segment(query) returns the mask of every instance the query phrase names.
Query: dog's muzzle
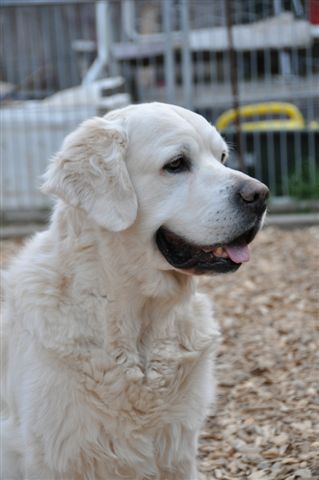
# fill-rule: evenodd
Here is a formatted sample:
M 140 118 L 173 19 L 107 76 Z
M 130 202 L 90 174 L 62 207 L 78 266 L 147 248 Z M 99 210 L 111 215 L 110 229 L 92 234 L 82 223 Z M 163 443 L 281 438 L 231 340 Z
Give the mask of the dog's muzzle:
M 224 273 L 236 271 L 242 263 L 249 260 L 249 255 L 248 244 L 252 241 L 259 229 L 260 223 L 256 222 L 254 226 L 226 244 L 204 245 L 199 246 L 192 243 L 162 226 L 156 233 L 156 241 L 158 248 L 169 264 L 171 264 L 175 269 L 187 271 L 187 273 L 198 274 L 203 274 Z
M 158 248 L 169 264 L 176 269 L 183 270 L 193 274 L 204 274 L 232 272 L 238 269 L 241 264 L 249 260 L 249 253 L 248 244 L 254 239 L 261 225 L 263 216 L 267 206 L 266 201 L 269 195 L 269 190 L 265 185 L 257 180 L 248 177 L 248 179 L 243 181 L 236 189 L 234 193 L 234 207 L 238 212 L 242 220 L 242 224 L 247 226 L 242 229 L 241 233 L 229 241 L 211 245 L 197 245 L 162 226 L 156 233 L 155 238 Z

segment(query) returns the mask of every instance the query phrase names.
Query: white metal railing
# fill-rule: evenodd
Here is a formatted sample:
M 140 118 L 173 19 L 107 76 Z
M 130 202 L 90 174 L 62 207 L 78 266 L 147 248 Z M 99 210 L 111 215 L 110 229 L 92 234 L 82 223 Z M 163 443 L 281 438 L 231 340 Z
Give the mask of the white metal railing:
M 39 179 L 51 155 L 59 146 L 64 136 L 85 118 L 128 103 L 158 100 L 179 104 L 197 111 L 213 122 L 224 112 L 233 107 L 233 96 L 229 41 L 224 0 L 177 0 L 100 0 L 96 2 L 73 0 L 2 0 L 0 18 L 3 35 L 2 76 L 0 88 L 0 108 L 2 137 L 1 150 L 3 193 L 2 209 L 7 213 L 12 210 L 47 208 L 47 199 L 38 192 Z M 248 172 L 267 181 L 274 195 L 290 195 L 290 176 L 303 174 L 311 185 L 316 179 L 319 160 L 317 123 L 319 118 L 319 38 L 314 33 L 319 27 L 311 24 L 304 1 L 248 0 L 244 2 L 233 1 L 231 30 L 237 67 L 238 101 L 241 106 L 264 102 L 287 102 L 298 108 L 304 120 L 304 128 L 253 130 L 241 133 L 242 154 Z M 233 165 L 238 167 L 236 152 L 238 137 L 231 127 L 222 133 L 234 146 Z M 265 120 L 282 120 L 281 116 L 269 114 Z M 257 113 L 250 120 L 257 123 L 260 119 Z M 114 79 L 107 86 L 104 79 Z

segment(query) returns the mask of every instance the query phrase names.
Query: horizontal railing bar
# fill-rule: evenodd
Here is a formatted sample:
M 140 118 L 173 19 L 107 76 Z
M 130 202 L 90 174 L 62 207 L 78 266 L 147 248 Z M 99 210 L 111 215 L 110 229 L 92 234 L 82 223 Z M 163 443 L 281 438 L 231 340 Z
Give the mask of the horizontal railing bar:
M 21 6 L 25 7 L 34 6 L 48 6 L 76 4 L 91 4 L 101 0 L 1 0 L 1 7 L 16 7 Z

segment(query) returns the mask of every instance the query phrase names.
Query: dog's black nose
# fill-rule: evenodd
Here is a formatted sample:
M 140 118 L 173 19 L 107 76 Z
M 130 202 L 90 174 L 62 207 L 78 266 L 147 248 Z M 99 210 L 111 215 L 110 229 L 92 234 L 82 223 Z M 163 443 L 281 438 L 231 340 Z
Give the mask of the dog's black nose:
M 269 189 L 262 183 L 256 180 L 246 180 L 240 187 L 238 191 L 239 196 L 242 204 L 247 208 L 256 213 L 262 213 L 265 209 L 266 205 L 266 201 L 269 195 Z

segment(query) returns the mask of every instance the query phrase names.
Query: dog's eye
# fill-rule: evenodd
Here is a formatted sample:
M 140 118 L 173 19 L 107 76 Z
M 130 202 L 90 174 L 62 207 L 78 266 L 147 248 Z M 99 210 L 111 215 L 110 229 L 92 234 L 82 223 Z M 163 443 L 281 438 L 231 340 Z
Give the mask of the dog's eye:
M 188 171 L 190 170 L 190 164 L 188 160 L 182 155 L 167 163 L 163 168 L 164 170 L 170 173 L 178 173 Z
M 221 156 L 221 163 L 224 164 L 226 163 L 227 157 L 225 152 L 223 152 Z

